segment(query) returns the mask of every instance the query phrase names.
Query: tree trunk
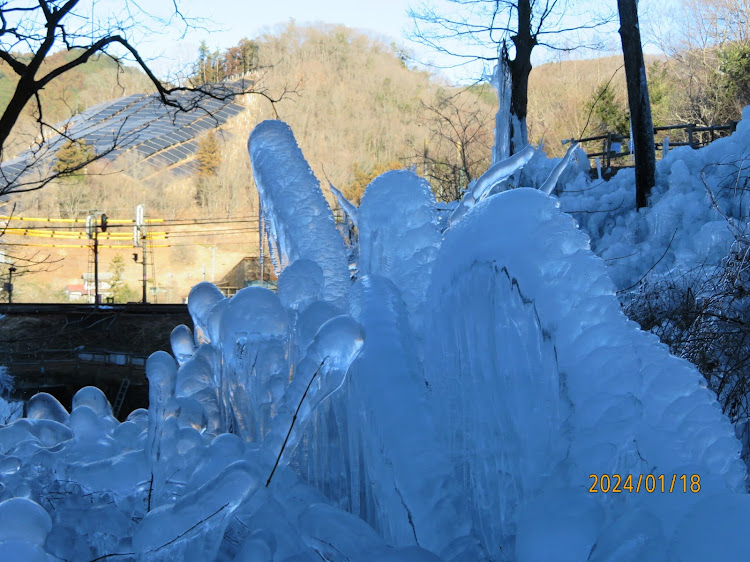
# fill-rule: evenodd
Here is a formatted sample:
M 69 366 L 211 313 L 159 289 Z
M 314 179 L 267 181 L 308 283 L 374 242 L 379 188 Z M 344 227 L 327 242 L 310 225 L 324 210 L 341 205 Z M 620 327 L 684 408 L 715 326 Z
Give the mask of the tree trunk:
M 636 194 L 636 209 L 647 207 L 647 200 L 655 181 L 655 152 L 653 127 L 643 54 L 639 29 L 636 0 L 618 0 L 618 10 L 620 22 L 620 31 L 624 60 L 632 133 L 632 140 L 635 159 Z
M 530 0 L 518 0 L 518 32 L 511 37 L 515 47 L 515 56 L 513 60 L 508 62 L 511 75 L 511 95 L 510 112 L 511 116 L 510 131 L 510 154 L 517 153 L 528 145 L 528 136 L 526 123 L 528 100 L 528 88 L 529 76 L 532 69 L 531 54 L 537 43 L 536 38 L 532 34 L 532 10 Z

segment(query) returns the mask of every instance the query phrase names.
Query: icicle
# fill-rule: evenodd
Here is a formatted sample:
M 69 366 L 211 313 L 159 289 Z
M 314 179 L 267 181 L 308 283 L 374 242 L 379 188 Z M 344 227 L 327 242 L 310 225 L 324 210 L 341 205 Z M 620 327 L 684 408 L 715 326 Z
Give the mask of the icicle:
M 507 50 L 504 44 L 492 77 L 492 83 L 498 94 L 498 109 L 495 119 L 495 142 L 492 154 L 492 163 L 494 164 L 503 160 L 510 156 L 510 145 L 511 79 L 510 72 L 507 61 Z
M 336 198 L 340 206 L 356 228 L 358 226 L 358 208 L 352 203 L 329 181 L 329 188 Z
M 578 148 L 578 143 L 573 143 L 569 148 L 562 160 L 558 163 L 540 189 L 544 194 L 550 195 L 554 189 L 560 176 L 568 165 L 574 152 Z

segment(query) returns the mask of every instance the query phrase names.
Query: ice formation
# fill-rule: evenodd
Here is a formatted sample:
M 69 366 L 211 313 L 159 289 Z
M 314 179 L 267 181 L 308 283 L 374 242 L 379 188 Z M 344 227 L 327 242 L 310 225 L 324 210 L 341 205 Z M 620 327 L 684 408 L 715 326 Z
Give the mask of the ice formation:
M 342 239 L 335 227 L 333 217 L 320 189 L 319 183 L 303 156 L 289 126 L 280 121 L 268 120 L 255 127 L 248 141 L 255 182 L 259 193 L 270 240 L 278 261 L 278 267 L 282 268 L 298 259 L 309 259 L 321 265 L 326 281 L 323 298 L 344 307 L 350 279 L 345 247 Z
M 368 187 L 359 208 L 359 270 L 361 275 L 378 274 L 390 279 L 399 289 L 402 298 L 406 304 L 409 318 L 416 333 L 421 334 L 422 311 L 432 265 L 440 244 L 440 237 L 434 197 L 426 181 L 419 178 L 411 171 L 389 171 L 374 180 Z M 400 201 L 398 206 L 391 205 L 393 201 Z
M 344 211 L 356 228 L 358 225 L 358 208 L 353 204 L 336 188 L 329 182 L 329 188 L 334 195 L 339 205 Z
M 512 80 L 508 52 L 504 43 L 498 61 L 490 80 L 498 94 L 498 109 L 495 119 L 494 144 L 492 154 L 492 164 L 496 163 L 506 159 L 513 153 L 519 152 L 528 145 L 528 131 L 525 117 L 521 120 L 512 110 Z
M 721 161 L 722 149 L 745 150 L 749 124 L 701 156 L 721 163 L 708 168 L 675 150 L 659 165 L 660 182 L 647 212 L 578 214 L 582 229 L 562 210 L 593 202 L 586 178 L 568 160 L 553 162 L 531 147 L 508 159 L 497 158 L 487 175 L 470 189 L 444 231 L 427 184 L 410 171 L 387 172 L 369 184 L 358 210 L 338 199 L 359 228 L 359 279 L 350 282 L 344 245 L 317 182 L 286 124 L 264 121 L 250 136 L 249 147 L 266 223 L 280 272 L 277 294 L 260 287 L 247 287 L 228 300 L 209 282 L 192 289 L 188 305 L 194 327 L 178 326 L 171 334 L 172 353 L 158 352 L 148 359 L 149 406 L 118 423 L 104 394 L 90 386 L 77 392 L 70 413 L 49 394 L 38 394 L 27 405 L 25 418 L 0 427 L 0 560 L 85 559 L 303 561 L 319 560 L 414 561 L 734 560 L 746 558 L 750 547 L 745 528 L 750 512 L 739 442 L 697 370 L 624 317 L 614 293 L 636 274 L 621 262 L 604 262 L 589 249 L 588 230 L 595 248 L 610 257 L 627 248 L 618 238 L 657 253 L 671 236 L 674 248 L 666 257 L 668 267 L 726 246 L 723 231 L 697 206 L 699 174 L 712 185 L 738 160 Z M 643 475 L 686 476 L 687 487 L 698 477 L 700 491 L 649 492 L 591 493 L 592 475 Z M 728 216 L 747 216 L 747 200 L 718 197 L 719 211 Z M 595 204 L 600 210 L 624 195 L 628 174 Z M 495 192 L 509 176 L 529 187 Z
M 500 56 L 492 76 L 492 83 L 495 89 L 498 93 L 498 110 L 495 117 L 494 143 L 492 155 L 492 164 L 496 163 L 506 159 L 511 155 L 511 140 L 508 132 L 510 128 L 511 112 L 511 76 L 506 57 Z
M 529 145 L 519 152 L 503 160 L 493 163 L 487 171 L 474 182 L 461 200 L 451 216 L 451 223 L 458 222 L 466 212 L 478 202 L 498 188 L 509 178 L 521 170 L 535 154 L 535 148 Z

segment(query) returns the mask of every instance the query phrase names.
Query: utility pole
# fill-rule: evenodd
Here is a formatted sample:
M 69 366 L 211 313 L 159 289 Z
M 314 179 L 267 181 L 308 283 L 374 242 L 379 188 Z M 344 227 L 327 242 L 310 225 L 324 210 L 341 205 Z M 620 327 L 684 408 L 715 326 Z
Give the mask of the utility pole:
M 142 303 L 147 305 L 147 256 L 146 237 L 144 233 L 141 238 L 142 246 Z
M 86 221 L 86 232 L 89 239 L 93 240 L 94 266 L 94 280 L 95 296 L 94 303 L 97 307 L 100 303 L 98 285 L 98 227 L 94 215 L 88 215 Z
M 99 273 L 98 268 L 99 264 L 98 255 L 99 250 L 98 241 L 98 233 L 101 228 L 101 232 L 106 232 L 108 227 L 108 216 L 104 213 L 102 213 L 98 224 L 93 215 L 88 215 L 86 222 L 86 231 L 89 239 L 93 239 L 94 263 L 94 279 L 95 297 L 94 302 L 95 306 L 99 306 L 101 304 L 101 300 L 99 292 Z
M 12 278 L 13 274 L 17 269 L 11 265 L 9 269 L 7 289 L 8 295 L 8 303 L 12 305 L 13 282 Z
M 94 230 L 94 274 L 95 296 L 94 304 L 97 306 L 100 304 L 99 285 L 98 280 L 98 230 L 96 227 Z
M 134 246 L 141 245 L 142 251 L 142 303 L 146 305 L 147 301 L 147 245 L 145 226 L 145 212 L 143 204 L 139 204 L 136 208 L 136 225 L 134 228 Z

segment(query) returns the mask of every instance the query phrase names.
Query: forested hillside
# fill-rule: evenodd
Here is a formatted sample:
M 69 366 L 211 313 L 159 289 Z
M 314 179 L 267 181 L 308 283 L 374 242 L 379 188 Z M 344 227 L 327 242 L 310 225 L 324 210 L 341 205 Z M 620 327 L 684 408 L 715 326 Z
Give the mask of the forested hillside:
M 437 176 L 434 165 L 463 166 L 472 179 L 485 170 L 489 163 L 494 112 L 496 103 L 494 97 L 454 88 L 422 71 L 408 67 L 404 56 L 395 45 L 387 45 L 377 39 L 340 26 L 299 27 L 292 23 L 278 33 L 260 38 L 261 64 L 273 67 L 265 74 L 273 91 L 285 85 L 296 90 L 288 103 L 278 104 L 279 117 L 290 124 L 314 170 L 321 178 L 326 175 L 351 198 L 358 199 L 368 181 L 376 172 L 417 164 L 423 172 L 425 166 Z M 442 124 L 452 114 L 466 123 L 467 135 L 444 132 Z M 470 163 L 456 161 L 457 144 L 462 142 L 473 156 Z
M 400 51 L 376 38 L 336 26 L 299 27 L 292 24 L 274 33 L 256 39 L 250 66 L 258 86 L 276 97 L 286 90 L 283 100 L 273 106 L 262 96 L 249 95 L 243 102 L 249 109 L 200 141 L 196 158 L 199 164 L 195 178 L 174 177 L 167 171 L 156 175 L 139 165 L 137 154 L 128 155 L 113 163 L 101 162 L 88 166 L 86 171 L 15 199 L 25 216 L 85 217 L 89 214 L 105 212 L 111 217 L 131 217 L 135 203 L 144 203 L 150 216 L 178 219 L 222 220 L 257 216 L 256 198 L 246 146 L 248 134 L 260 120 L 279 117 L 291 124 L 302 150 L 325 187 L 326 177 L 356 203 L 371 179 L 387 169 L 416 166 L 419 172 L 430 178 L 438 196 L 448 201 L 489 166 L 496 101 L 488 87 L 454 88 L 422 71 L 411 69 Z M 174 238 L 157 260 L 174 264 L 171 269 L 185 268 L 188 254 L 203 254 L 202 245 L 224 246 L 227 251 L 244 246 L 249 253 L 257 250 L 257 234 L 249 240 L 247 230 L 231 235 L 205 228 L 200 239 Z M 238 70 L 220 61 L 234 56 L 230 52 L 197 59 L 193 81 L 200 81 L 201 77 L 224 78 Z M 58 84 L 69 100 L 91 99 L 91 103 L 100 102 L 89 85 L 97 74 L 86 69 L 76 84 L 65 81 Z M 57 275 L 70 284 L 80 272 Z M 136 276 L 136 265 L 129 261 L 126 277 Z M 132 94 L 133 88 L 114 92 L 113 96 Z M 103 78 L 98 92 L 113 86 Z
M 328 179 L 356 203 L 371 179 L 390 168 L 412 167 L 429 180 L 439 200 L 456 200 L 462 189 L 489 167 L 497 97 L 486 83 L 460 88 L 411 65 L 403 50 L 376 37 L 333 25 L 299 26 L 292 23 L 223 52 L 210 53 L 204 45 L 197 53 L 191 81 L 196 84 L 244 74 L 255 80 L 258 88 L 282 100 L 273 105 L 264 96 L 250 95 L 243 101 L 248 110 L 199 140 L 196 177 L 180 177 L 141 166 L 137 154 L 127 155 L 116 162 L 92 165 L 74 177 L 60 180 L 37 192 L 27 193 L 14 201 L 26 215 L 76 217 L 103 212 L 129 218 L 136 203 L 144 203 L 150 215 L 171 219 L 224 220 L 257 215 L 257 203 L 246 146 L 248 133 L 262 119 L 281 118 L 290 124 L 308 161 L 325 188 Z M 540 65 L 532 70 L 529 94 L 529 139 L 537 144 L 543 141 L 547 154 L 557 157 L 564 152 L 563 139 L 627 130 L 628 116 L 621 57 L 608 57 L 589 60 L 571 60 Z M 727 55 L 727 51 L 710 51 L 724 66 L 698 66 L 697 56 L 647 60 L 655 124 L 659 125 L 691 120 L 700 123 L 738 118 L 741 96 L 735 94 L 744 59 Z M 87 107 L 110 99 L 151 90 L 148 79 L 133 68 L 120 71 L 110 59 L 99 58 L 62 76 L 42 92 L 47 112 L 60 122 Z M 15 152 L 26 147 L 37 134 L 32 106 L 15 132 Z M 185 240 L 164 250 L 177 269 L 182 267 L 186 253 L 207 242 Z M 11 72 L 0 63 L 0 104 L 8 102 Z M 205 233 L 215 245 L 252 246 L 239 238 Z M 57 54 L 45 64 L 58 65 L 65 61 L 65 54 Z

